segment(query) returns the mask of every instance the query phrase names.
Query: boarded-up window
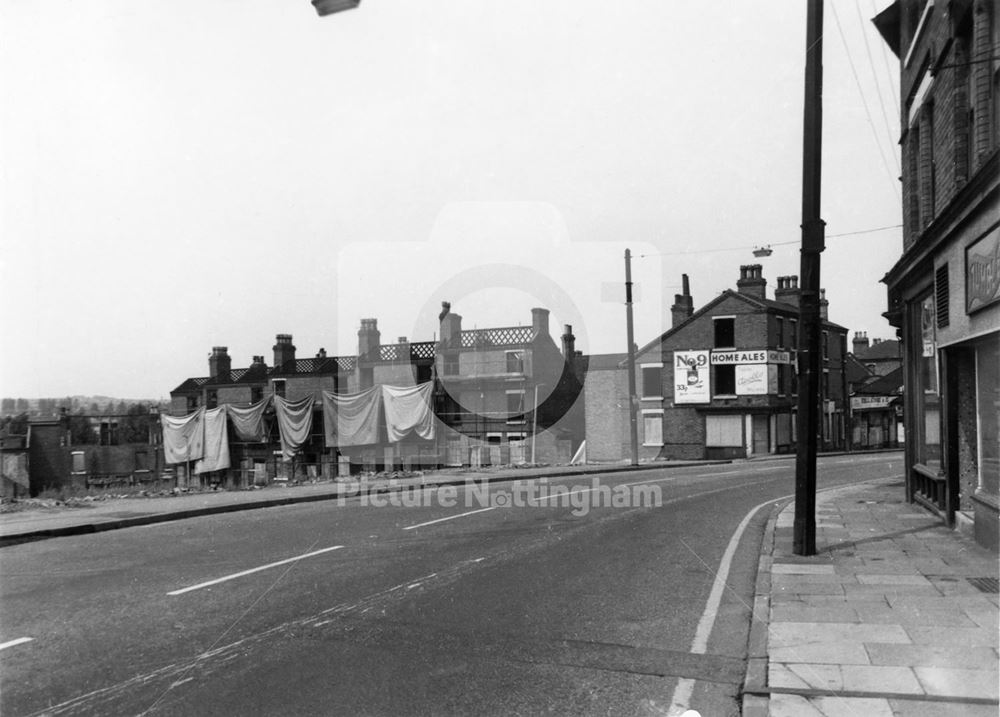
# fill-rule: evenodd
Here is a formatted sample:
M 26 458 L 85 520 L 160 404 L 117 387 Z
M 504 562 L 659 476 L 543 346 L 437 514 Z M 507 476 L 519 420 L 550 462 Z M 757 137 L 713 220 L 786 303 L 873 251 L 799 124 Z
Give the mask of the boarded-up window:
M 706 447 L 743 447 L 743 418 L 739 415 L 720 415 L 718 416 L 706 416 Z
M 642 416 L 643 420 L 643 444 L 648 446 L 653 445 L 663 445 L 663 411 L 656 411 L 654 412 L 643 412 Z
M 81 451 L 74 451 L 72 454 L 72 472 L 77 473 L 82 473 L 86 471 L 85 458 L 85 453 Z

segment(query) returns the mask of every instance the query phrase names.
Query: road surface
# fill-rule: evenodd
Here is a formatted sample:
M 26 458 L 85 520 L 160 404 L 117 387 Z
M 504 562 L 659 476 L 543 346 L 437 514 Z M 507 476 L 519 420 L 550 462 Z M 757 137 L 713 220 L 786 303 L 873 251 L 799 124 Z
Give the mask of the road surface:
M 691 706 L 705 715 L 738 714 L 755 575 L 762 533 L 772 505 L 794 492 L 794 461 L 786 459 L 658 470 L 464 487 L 263 509 L 18 545 L 0 550 L 0 634 L 2 670 L 0 709 L 4 715 L 63 714 L 315 714 L 581 714 L 666 715 Z M 896 453 L 820 458 L 819 489 L 902 473 L 901 455 Z

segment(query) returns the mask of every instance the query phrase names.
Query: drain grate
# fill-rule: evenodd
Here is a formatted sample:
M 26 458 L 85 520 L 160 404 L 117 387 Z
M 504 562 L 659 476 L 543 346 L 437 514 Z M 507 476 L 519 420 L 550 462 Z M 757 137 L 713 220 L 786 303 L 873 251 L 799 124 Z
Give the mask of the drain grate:
M 984 593 L 992 594 L 996 594 L 1000 593 L 1000 579 L 992 577 L 977 577 L 973 578 L 966 578 L 966 580 L 980 591 Z

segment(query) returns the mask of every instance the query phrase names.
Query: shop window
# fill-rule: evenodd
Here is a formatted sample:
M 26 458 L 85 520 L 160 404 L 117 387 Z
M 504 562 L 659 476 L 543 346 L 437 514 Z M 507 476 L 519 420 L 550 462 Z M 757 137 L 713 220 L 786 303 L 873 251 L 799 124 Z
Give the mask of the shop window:
M 743 435 L 743 417 L 739 415 L 729 415 L 713 416 L 706 416 L 706 447 L 740 447 L 744 446 Z
M 735 317 L 715 317 L 713 321 L 714 325 L 714 348 L 735 348 Z
M 979 470 L 977 493 L 986 495 L 996 500 L 1000 486 L 1000 424 L 1000 364 L 1000 337 L 994 335 L 978 345 L 976 349 L 976 364 L 977 408 L 979 424 L 978 438 Z
M 915 329 L 919 340 L 913 342 L 912 349 L 918 370 L 914 372 L 915 384 L 911 397 L 908 392 L 907 401 L 912 399 L 916 421 L 915 450 L 916 462 L 934 470 L 941 471 L 941 403 L 938 385 L 938 375 L 934 296 L 929 294 L 916 304 L 914 313 Z
M 715 396 L 734 396 L 736 393 L 736 365 L 716 365 L 713 367 L 714 373 L 713 385 Z
M 641 397 L 644 399 L 661 399 L 663 394 L 662 385 L 662 363 L 655 364 L 645 364 L 641 366 Z

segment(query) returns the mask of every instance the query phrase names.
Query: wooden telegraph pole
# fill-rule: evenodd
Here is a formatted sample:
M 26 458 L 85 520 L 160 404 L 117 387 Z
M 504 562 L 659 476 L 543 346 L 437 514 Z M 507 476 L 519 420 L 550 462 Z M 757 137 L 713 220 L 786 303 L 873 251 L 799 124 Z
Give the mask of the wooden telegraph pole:
M 801 247 L 800 267 L 801 279 L 798 354 L 797 358 L 798 390 L 795 504 L 793 531 L 793 553 L 808 556 L 816 554 L 816 526 L 815 519 L 817 437 L 820 427 L 821 385 L 820 256 L 825 247 L 825 224 L 820 216 L 822 124 L 822 58 L 823 0 L 808 0 L 805 81 Z

